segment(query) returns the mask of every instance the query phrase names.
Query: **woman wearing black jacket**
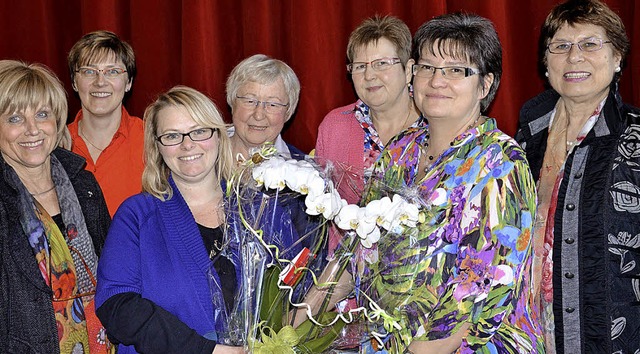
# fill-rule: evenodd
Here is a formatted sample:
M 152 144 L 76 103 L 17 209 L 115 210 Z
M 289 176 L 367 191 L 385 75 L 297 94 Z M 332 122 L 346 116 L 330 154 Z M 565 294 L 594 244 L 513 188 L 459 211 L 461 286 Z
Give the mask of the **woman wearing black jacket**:
M 85 353 L 107 353 L 112 349 L 96 316 L 93 302 L 97 261 L 110 221 L 109 214 L 101 191 L 93 175 L 83 169 L 85 159 L 59 147 L 69 142 L 65 122 L 67 115 L 66 95 L 59 80 L 45 67 L 3 59 L 0 63 L 0 319 L 0 351 L 11 353 L 70 353 L 79 350 Z

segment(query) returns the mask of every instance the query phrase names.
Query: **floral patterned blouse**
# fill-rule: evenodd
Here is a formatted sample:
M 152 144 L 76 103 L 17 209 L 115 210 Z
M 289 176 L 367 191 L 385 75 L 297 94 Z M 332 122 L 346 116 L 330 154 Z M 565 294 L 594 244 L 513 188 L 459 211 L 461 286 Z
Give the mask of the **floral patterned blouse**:
M 372 174 L 380 154 L 384 148 L 384 143 L 380 138 L 377 131 L 374 127 L 370 112 L 370 108 L 362 101 L 358 100 L 355 105 L 354 110 L 354 115 L 364 132 L 364 151 L 363 155 L 365 172 L 364 171 L 365 183 L 367 183 L 369 178 Z M 421 127 L 426 126 L 426 121 L 421 115 L 410 127 Z
M 544 353 L 537 316 L 530 305 L 530 288 L 532 257 L 531 235 L 536 206 L 535 185 L 523 152 L 515 141 L 497 129 L 495 119 L 487 119 L 484 123 L 461 134 L 438 159 L 422 179 L 416 180 L 422 145 L 429 140 L 429 128 L 412 128 L 401 134 L 388 145 L 377 163 L 378 178 L 384 187 L 376 188 L 369 194 L 369 198 L 378 198 L 381 190 L 389 188 L 423 204 L 426 214 L 425 222 L 401 234 L 385 234 L 378 243 L 380 261 L 370 265 L 371 277 L 365 287 L 379 305 L 400 322 L 402 329 L 388 334 L 383 348 L 376 348 L 365 352 L 385 351 L 401 353 L 412 340 L 433 340 L 445 338 L 456 332 L 466 321 L 472 324 L 457 353 Z

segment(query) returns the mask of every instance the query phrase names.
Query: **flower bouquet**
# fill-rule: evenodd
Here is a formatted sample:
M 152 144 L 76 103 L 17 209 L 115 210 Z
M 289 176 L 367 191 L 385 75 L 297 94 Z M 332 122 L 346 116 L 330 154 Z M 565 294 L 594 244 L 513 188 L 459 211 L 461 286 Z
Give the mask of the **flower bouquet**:
M 243 345 L 253 353 L 322 353 L 330 349 L 334 343 L 338 343 L 345 325 L 356 322 L 370 324 L 374 330 L 356 340 L 367 340 L 369 336 L 381 344 L 387 334 L 400 331 L 403 326 L 398 316 L 394 317 L 378 304 L 368 291 L 370 277 L 359 264 L 364 249 L 374 249 L 381 236 L 401 233 L 408 229 L 416 228 L 421 220 L 420 204 L 394 193 L 387 193 L 363 206 L 347 204 L 340 196 L 331 177 L 336 166 L 311 160 L 288 160 L 276 155 L 273 146 L 265 146 L 253 156 L 227 185 L 228 209 L 237 213 L 236 222 L 228 222 L 224 249 L 218 256 L 233 260 L 239 280 L 234 304 L 226 304 L 221 294 L 224 284 L 215 276 L 211 276 L 213 300 L 215 305 L 218 342 L 231 345 Z M 335 225 L 344 236 L 336 253 L 328 261 L 325 254 L 329 225 Z

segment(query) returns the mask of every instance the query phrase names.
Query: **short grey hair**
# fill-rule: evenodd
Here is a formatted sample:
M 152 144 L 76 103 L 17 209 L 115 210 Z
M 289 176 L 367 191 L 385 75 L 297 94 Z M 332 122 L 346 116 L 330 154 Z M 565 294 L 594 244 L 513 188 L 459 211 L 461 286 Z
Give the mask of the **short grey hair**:
M 289 99 L 286 115 L 286 120 L 289 120 L 295 111 L 299 101 L 300 87 L 300 83 L 295 73 L 290 66 L 280 60 L 274 59 L 262 54 L 257 54 L 243 60 L 233 69 L 226 82 L 226 92 L 227 102 L 232 109 L 238 91 L 241 86 L 248 82 L 253 82 L 266 85 L 276 82 L 280 77 L 282 80 Z

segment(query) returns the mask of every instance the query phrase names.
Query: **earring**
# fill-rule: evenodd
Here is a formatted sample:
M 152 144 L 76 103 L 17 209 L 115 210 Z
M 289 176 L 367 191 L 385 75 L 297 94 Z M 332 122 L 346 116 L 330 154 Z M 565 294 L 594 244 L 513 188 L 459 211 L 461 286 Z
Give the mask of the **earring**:
M 547 70 L 545 73 L 545 77 L 549 78 L 547 77 L 549 77 L 549 73 Z
M 414 89 L 412 84 L 410 83 L 407 84 L 409 95 L 409 96 L 413 98 L 414 96 Z
M 615 72 L 618 73 L 621 71 L 621 67 L 619 66 L 615 68 Z

